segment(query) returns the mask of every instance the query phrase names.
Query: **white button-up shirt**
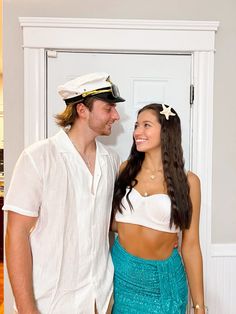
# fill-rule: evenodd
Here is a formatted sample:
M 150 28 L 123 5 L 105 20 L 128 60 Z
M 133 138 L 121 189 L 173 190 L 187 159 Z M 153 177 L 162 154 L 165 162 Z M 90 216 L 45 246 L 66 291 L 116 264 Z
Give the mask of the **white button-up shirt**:
M 33 281 L 34 293 L 40 314 L 93 314 L 95 299 L 98 313 L 105 313 L 112 293 L 113 267 L 109 251 L 109 241 L 108 237 L 113 190 L 114 182 L 120 161 L 118 155 L 109 148 L 96 141 L 96 156 L 94 176 L 90 173 L 83 160 L 72 144 L 65 132 L 61 130 L 58 134 L 51 138 L 32 145 L 23 151 L 16 165 L 9 189 L 5 201 L 4 209 L 13 211 L 27 216 L 38 217 L 37 223 L 30 236 L 33 262 Z

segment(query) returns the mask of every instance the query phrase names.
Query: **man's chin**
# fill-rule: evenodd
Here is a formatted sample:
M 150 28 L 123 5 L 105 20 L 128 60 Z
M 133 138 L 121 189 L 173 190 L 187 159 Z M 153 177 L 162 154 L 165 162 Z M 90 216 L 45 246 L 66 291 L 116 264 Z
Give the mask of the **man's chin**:
M 109 131 L 107 132 L 102 135 L 107 136 L 111 135 L 111 131 Z
M 103 135 L 105 136 L 109 136 L 111 134 L 112 128 L 111 127 L 105 130 Z
M 103 132 L 99 135 L 102 136 L 109 136 L 111 134 L 111 130 L 108 130 Z

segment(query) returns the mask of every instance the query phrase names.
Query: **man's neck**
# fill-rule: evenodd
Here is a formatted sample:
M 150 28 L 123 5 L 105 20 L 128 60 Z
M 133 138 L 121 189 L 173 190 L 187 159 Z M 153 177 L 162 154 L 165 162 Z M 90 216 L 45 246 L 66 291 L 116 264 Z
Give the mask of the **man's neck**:
M 79 128 L 72 127 L 67 133 L 68 136 L 71 141 L 78 151 L 82 154 L 90 154 L 96 151 L 96 140 L 95 142 L 96 137 L 85 130 L 82 130 Z

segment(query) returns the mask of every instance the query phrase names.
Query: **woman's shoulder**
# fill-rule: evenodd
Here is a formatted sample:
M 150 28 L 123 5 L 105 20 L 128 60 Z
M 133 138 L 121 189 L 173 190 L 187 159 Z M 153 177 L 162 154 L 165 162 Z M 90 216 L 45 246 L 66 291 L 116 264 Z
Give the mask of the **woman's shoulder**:
M 120 174 L 125 168 L 127 166 L 128 160 L 127 160 L 123 162 L 122 162 L 120 166 L 119 170 Z
M 187 177 L 190 188 L 199 188 L 200 186 L 200 180 L 198 176 L 193 172 L 192 171 L 188 171 L 187 173 Z

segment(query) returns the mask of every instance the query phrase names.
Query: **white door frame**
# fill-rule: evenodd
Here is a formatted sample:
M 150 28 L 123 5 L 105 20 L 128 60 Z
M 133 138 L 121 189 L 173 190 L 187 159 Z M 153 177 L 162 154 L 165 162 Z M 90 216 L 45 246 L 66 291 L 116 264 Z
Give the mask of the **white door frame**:
M 91 19 L 21 17 L 20 24 L 23 29 L 24 69 L 24 140 L 25 146 L 46 137 L 46 53 L 54 54 L 56 50 L 73 50 L 97 52 L 147 53 L 175 53 L 180 54 L 191 53 L 193 57 L 193 76 L 192 80 L 195 88 L 194 104 L 192 110 L 192 136 L 191 159 L 191 169 L 201 177 L 202 197 L 202 204 L 200 229 L 202 250 L 204 259 L 204 265 L 206 300 L 208 296 L 208 289 L 210 277 L 211 240 L 212 190 L 212 148 L 213 126 L 213 97 L 214 45 L 215 33 L 219 27 L 219 22 L 179 21 L 132 20 Z

